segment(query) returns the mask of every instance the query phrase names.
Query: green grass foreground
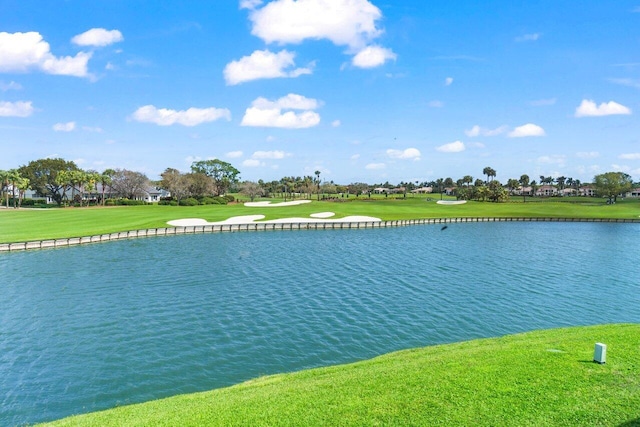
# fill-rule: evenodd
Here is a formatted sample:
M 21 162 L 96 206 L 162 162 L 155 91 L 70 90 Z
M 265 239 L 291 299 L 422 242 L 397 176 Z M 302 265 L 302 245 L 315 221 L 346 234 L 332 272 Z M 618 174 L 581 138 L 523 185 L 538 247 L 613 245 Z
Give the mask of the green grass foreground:
M 508 203 L 472 202 L 462 205 L 445 206 L 436 204 L 436 199 L 428 201 L 423 197 L 409 197 L 405 200 L 387 199 L 361 199 L 342 203 L 321 201 L 297 206 L 264 208 L 247 207 L 242 204 L 196 206 L 192 207 L 151 206 L 138 206 L 50 209 L 0 209 L 0 243 L 8 243 L 95 235 L 141 229 L 167 227 L 167 221 L 186 218 L 201 218 L 211 221 L 220 221 L 234 216 L 262 214 L 268 219 L 295 217 L 307 217 L 313 213 L 330 211 L 336 213 L 335 219 L 351 215 L 362 215 L 376 217 L 385 220 L 462 217 L 543 217 L 566 218 L 615 218 L 636 219 L 640 218 L 640 201 L 630 200 L 607 206 L 602 199 L 567 199 L 563 201 L 533 201 L 525 203 L 515 201 Z
M 52 426 L 307 426 L 419 425 L 468 426 L 640 426 L 640 324 L 620 324 L 556 329 L 402 351 L 351 364 L 264 377 L 227 388 L 185 395 L 68 418 L 45 425 Z M 595 342 L 607 343 L 607 364 L 592 363 Z

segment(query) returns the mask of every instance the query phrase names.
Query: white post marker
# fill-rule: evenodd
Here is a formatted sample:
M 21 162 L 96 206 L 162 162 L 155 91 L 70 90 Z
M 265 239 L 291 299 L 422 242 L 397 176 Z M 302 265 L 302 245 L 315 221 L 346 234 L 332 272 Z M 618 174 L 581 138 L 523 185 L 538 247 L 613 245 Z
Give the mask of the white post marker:
M 594 362 L 601 364 L 605 364 L 606 362 L 606 352 L 607 348 L 606 344 L 598 343 L 595 344 L 594 358 Z

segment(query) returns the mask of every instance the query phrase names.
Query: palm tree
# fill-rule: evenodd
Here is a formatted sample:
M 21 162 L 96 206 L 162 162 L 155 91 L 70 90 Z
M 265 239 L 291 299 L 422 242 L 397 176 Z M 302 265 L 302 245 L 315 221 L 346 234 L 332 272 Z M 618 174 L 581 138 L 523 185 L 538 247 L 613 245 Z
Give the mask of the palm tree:
M 321 182 L 320 177 L 321 171 L 317 170 L 313 173 L 316 175 L 316 180 L 317 192 L 317 196 L 318 202 L 320 199 L 320 184 Z
M 483 175 L 486 175 L 487 177 L 487 182 L 489 182 L 489 180 L 496 176 L 496 172 L 493 168 L 489 167 L 485 167 L 483 170 Z
M 462 179 L 463 179 L 463 183 L 467 184 L 467 187 L 471 186 L 470 185 L 473 181 L 473 177 L 469 175 L 465 175 Z
M 441 201 L 443 197 L 442 193 L 443 191 L 443 187 L 444 179 L 442 178 L 438 178 L 436 181 L 437 186 L 440 193 L 440 199 Z
M 528 175 L 524 174 L 520 176 L 519 182 L 522 187 L 523 203 L 527 202 L 526 201 L 525 191 L 525 187 L 529 185 L 529 181 L 530 179 Z
M 10 171 L 0 170 L 0 190 L 4 192 L 5 193 L 6 201 L 6 206 L 8 209 L 9 205 L 9 200 L 8 189 L 10 182 Z
M 112 179 L 116 172 L 112 169 L 107 169 L 101 173 L 100 176 L 99 181 L 101 185 L 101 201 L 103 207 L 105 204 L 105 191 L 108 186 L 110 186 Z

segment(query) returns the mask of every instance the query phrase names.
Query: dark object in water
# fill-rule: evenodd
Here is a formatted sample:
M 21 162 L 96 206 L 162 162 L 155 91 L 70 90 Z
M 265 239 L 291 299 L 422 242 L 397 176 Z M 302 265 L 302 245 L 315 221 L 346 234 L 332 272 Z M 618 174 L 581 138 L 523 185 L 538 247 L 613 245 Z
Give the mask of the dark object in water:
M 442 227 L 441 230 L 442 231 L 448 228 L 449 227 L 445 225 L 445 226 Z

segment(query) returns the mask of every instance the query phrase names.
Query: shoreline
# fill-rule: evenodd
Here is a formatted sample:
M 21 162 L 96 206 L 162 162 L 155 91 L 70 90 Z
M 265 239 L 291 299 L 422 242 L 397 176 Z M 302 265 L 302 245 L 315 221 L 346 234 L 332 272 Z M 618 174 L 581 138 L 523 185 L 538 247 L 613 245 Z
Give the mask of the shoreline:
M 295 222 L 258 222 L 237 224 L 200 225 L 157 228 L 125 231 L 98 235 L 41 240 L 0 244 L 0 252 L 8 252 L 41 249 L 50 249 L 135 238 L 208 233 L 256 231 L 329 230 L 387 228 L 420 225 L 429 225 L 459 223 L 498 222 L 584 222 L 607 223 L 640 223 L 640 219 L 583 218 L 525 217 L 455 217 L 453 218 L 438 218 L 403 220 L 375 221 L 341 221 Z

